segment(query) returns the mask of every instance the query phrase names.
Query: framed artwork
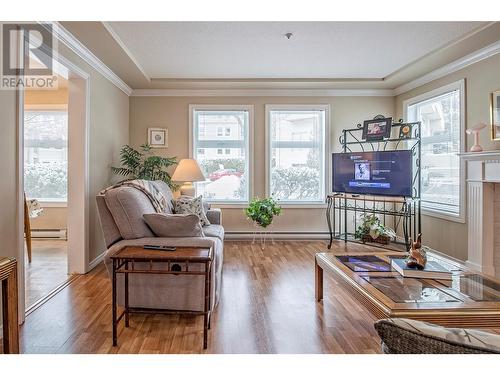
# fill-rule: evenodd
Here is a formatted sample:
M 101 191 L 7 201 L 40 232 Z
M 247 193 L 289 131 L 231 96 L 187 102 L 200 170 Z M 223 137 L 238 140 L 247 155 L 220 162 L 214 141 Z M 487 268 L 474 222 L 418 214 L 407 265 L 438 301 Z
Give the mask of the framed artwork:
M 491 124 L 492 138 L 494 140 L 500 140 L 500 90 L 498 90 L 492 93 L 491 92 L 490 113 Z
M 162 128 L 148 128 L 148 143 L 151 147 L 156 148 L 167 148 L 168 146 L 168 129 Z
M 385 118 L 369 120 L 364 121 L 363 128 L 362 139 L 365 139 L 369 141 L 374 140 L 381 140 L 385 138 L 389 138 L 391 133 L 392 117 L 388 117 L 390 118 Z

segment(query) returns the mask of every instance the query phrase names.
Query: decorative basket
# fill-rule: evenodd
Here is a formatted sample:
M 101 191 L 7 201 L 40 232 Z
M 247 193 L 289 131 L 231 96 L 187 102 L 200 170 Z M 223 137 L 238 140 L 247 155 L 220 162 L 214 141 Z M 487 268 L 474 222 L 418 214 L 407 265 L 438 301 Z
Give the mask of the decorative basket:
M 390 242 L 390 237 L 389 237 L 385 235 L 381 235 L 375 239 L 370 236 L 369 234 L 365 234 L 362 238 L 362 242 L 372 242 L 379 243 L 384 245 L 388 245 Z

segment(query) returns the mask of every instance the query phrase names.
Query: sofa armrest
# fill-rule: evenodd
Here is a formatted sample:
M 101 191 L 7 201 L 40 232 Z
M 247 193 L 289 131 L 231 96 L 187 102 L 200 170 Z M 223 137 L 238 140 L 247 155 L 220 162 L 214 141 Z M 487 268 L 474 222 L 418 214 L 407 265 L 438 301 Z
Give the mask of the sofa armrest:
M 221 209 L 219 208 L 210 208 L 206 213 L 208 219 L 211 224 L 214 224 L 221 225 L 222 221 L 222 216 Z

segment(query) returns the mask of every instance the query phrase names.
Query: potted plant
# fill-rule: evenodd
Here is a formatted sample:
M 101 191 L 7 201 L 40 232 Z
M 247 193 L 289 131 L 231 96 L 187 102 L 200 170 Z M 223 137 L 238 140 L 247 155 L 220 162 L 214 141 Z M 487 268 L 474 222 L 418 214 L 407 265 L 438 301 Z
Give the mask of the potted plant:
M 269 197 L 263 199 L 255 198 L 250 202 L 249 206 L 245 209 L 245 213 L 247 217 L 251 220 L 257 225 L 263 228 L 267 228 L 272 222 L 274 217 L 281 214 L 281 208 L 273 198 Z
M 387 244 L 397 236 L 393 229 L 386 226 L 381 223 L 379 218 L 374 214 L 363 214 L 361 217 L 361 223 L 356 230 L 355 234 L 355 238 L 362 240 L 364 242 L 375 242 L 383 244 Z
M 171 189 L 175 189 L 178 187 L 172 183 L 170 174 L 165 170 L 171 166 L 177 164 L 177 157 L 164 157 L 153 155 L 151 145 L 145 144 L 140 146 L 140 150 L 137 150 L 128 145 L 123 146 L 120 152 L 122 167 L 111 167 L 112 172 L 118 175 L 126 177 L 128 179 L 139 179 L 155 181 L 156 180 L 163 180 Z

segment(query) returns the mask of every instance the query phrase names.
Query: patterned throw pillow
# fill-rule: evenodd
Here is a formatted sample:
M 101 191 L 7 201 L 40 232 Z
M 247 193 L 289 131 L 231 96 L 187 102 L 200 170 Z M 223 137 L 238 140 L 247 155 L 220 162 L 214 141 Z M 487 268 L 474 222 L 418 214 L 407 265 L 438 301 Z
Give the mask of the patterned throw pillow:
M 202 226 L 206 226 L 211 225 L 206 215 L 203 207 L 202 196 L 196 197 L 192 197 L 184 195 L 180 197 L 175 201 L 175 214 L 194 214 L 198 216 L 202 225 Z

